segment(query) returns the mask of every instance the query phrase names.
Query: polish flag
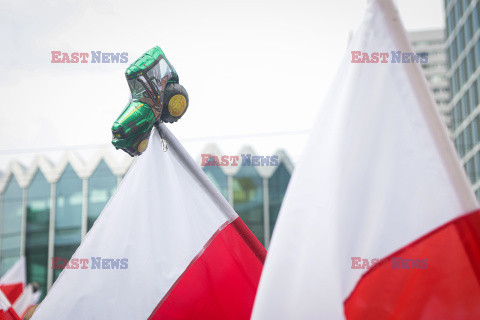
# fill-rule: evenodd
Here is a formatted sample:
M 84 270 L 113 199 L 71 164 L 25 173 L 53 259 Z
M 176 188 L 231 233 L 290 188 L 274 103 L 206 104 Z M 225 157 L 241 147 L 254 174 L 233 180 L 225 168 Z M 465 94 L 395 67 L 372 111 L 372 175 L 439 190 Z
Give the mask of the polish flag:
M 475 197 L 439 114 L 419 63 L 413 62 L 410 54 L 414 52 L 408 40 L 397 11 L 391 0 L 369 0 L 365 16 L 359 29 L 351 40 L 348 49 L 321 109 L 304 152 L 297 164 L 289 185 L 273 235 L 253 310 L 252 319 L 443 319 L 480 319 L 480 215 Z M 353 63 L 358 54 L 351 51 L 360 51 L 362 60 L 388 53 L 387 62 Z M 403 63 L 394 59 L 392 52 L 405 54 Z
M 26 285 L 26 264 L 25 257 L 21 256 L 19 260 L 0 278 L 0 289 L 12 305 L 16 313 L 22 317 L 27 311 L 31 307 L 35 304 L 38 303 L 40 291 L 34 293 L 31 285 Z
M 0 291 L 0 320 L 20 320 L 20 318 L 12 307 L 10 302 L 6 296 L 5 296 L 1 290 Z
M 38 303 L 38 299 L 35 299 L 33 289 L 31 284 L 28 284 L 24 289 L 22 293 L 18 298 L 13 305 L 13 308 L 19 316 L 23 318 L 29 309 L 34 306 L 34 304 Z
M 74 255 L 34 314 L 33 319 L 230 319 L 249 319 L 266 251 L 199 167 L 186 152 L 166 127 L 162 124 L 160 129 L 168 147 L 164 152 L 158 130 L 153 130 L 149 147 L 144 154 L 137 158 L 115 193 Z
M 12 305 L 20 297 L 26 284 L 26 270 L 25 257 L 21 256 L 19 260 L 0 278 L 0 289 Z

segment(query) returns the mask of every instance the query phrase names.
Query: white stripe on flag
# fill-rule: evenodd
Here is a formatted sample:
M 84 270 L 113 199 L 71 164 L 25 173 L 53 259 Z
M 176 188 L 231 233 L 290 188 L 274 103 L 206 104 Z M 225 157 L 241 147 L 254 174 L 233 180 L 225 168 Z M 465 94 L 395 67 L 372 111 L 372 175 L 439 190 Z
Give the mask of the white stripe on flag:
M 147 319 L 160 301 L 215 232 L 228 221 L 233 221 L 237 217 L 232 208 L 219 206 L 218 199 L 207 194 L 205 184 L 200 183 L 179 152 L 185 152 L 164 126 L 163 128 L 170 138 L 168 152 L 163 152 L 158 132 L 154 128 L 149 147 L 141 157 L 137 158 L 110 201 L 105 208 L 73 257 L 79 259 L 97 257 L 104 259 L 128 259 L 128 270 L 92 270 L 90 265 L 88 269 L 67 269 L 63 271 L 50 292 L 35 313 L 34 319 L 143 319 Z

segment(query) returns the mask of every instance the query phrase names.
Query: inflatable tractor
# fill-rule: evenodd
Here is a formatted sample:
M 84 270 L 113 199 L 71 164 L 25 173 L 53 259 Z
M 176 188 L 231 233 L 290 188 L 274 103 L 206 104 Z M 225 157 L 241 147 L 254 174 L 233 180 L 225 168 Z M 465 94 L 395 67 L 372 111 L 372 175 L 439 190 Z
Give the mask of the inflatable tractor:
M 160 122 L 174 123 L 181 118 L 188 108 L 188 95 L 183 86 L 179 84 L 179 78 L 174 68 L 165 56 L 162 50 L 157 46 L 145 53 L 127 68 L 125 74 L 131 93 L 130 101 L 112 126 L 113 137 L 112 142 L 116 149 L 122 149 L 133 157 L 141 154 L 146 150 L 151 131 L 155 123 Z

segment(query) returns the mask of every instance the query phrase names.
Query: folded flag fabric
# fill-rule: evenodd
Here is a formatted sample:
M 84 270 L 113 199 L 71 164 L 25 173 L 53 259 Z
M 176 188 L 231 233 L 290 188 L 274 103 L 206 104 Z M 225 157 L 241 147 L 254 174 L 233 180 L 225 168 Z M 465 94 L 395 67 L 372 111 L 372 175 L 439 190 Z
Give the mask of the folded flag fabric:
M 13 305 L 13 308 L 18 315 L 22 318 L 23 318 L 27 311 L 37 303 L 38 303 L 38 299 L 35 298 L 32 286 L 33 285 L 29 284 L 24 289 L 22 293 L 18 298 Z
M 22 294 L 26 285 L 26 268 L 25 257 L 21 256 L 17 262 L 0 278 L 0 289 L 11 304 L 14 304 L 19 298 Z
M 256 298 L 252 319 L 480 319 L 480 215 L 476 199 L 437 110 L 420 65 L 422 58 L 415 54 L 408 40 L 397 11 L 391 0 L 370 0 L 362 24 L 351 40 L 346 54 L 320 111 L 308 142 L 291 178 L 272 238 Z
M 20 319 L 18 315 L 13 308 L 7 297 L 5 296 L 1 290 L 0 291 L 0 320 L 20 320 Z
M 158 126 L 169 148 L 165 153 L 162 149 L 162 143 L 157 130 L 153 130 L 149 147 L 143 155 L 137 158 L 115 193 L 35 313 L 32 319 L 249 319 L 266 251 L 203 172 L 164 125 Z

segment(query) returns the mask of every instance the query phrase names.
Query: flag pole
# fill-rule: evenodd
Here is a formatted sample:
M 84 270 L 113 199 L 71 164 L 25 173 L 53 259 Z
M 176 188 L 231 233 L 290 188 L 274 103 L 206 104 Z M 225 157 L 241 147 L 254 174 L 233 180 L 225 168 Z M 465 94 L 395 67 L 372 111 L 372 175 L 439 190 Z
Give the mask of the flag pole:
M 166 126 L 162 123 L 157 122 L 155 125 L 156 130 L 162 140 L 162 147 L 165 143 L 164 152 L 171 151 L 175 153 L 183 165 L 197 180 L 210 196 L 215 204 L 219 207 L 220 211 L 224 214 L 229 221 L 233 221 L 238 217 L 234 210 L 217 188 L 209 179 L 198 165 L 191 157 L 176 138 Z

